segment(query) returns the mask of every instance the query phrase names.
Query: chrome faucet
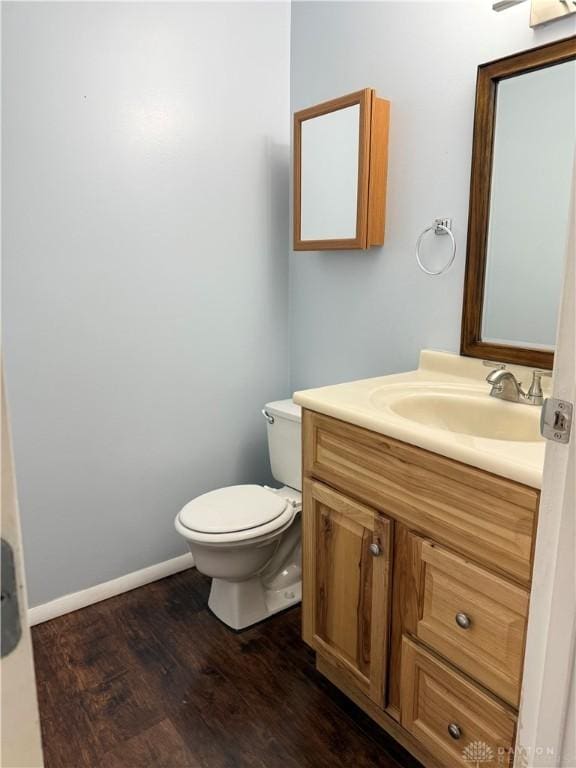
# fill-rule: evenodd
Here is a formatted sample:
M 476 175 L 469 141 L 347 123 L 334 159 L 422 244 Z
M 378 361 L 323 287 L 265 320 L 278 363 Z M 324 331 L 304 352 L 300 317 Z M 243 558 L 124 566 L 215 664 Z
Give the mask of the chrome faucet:
M 524 394 L 521 386 L 521 382 L 518 381 L 513 373 L 503 368 L 499 368 L 490 372 L 486 378 L 487 382 L 492 385 L 490 396 L 504 400 L 514 402 L 520 402 Z
M 487 382 L 492 385 L 490 396 L 512 402 L 525 403 L 523 404 L 541 406 L 544 400 L 541 382 L 542 376 L 551 376 L 551 371 L 537 369 L 533 371 L 532 381 L 527 393 L 523 391 L 521 384 L 512 372 L 505 369 L 505 366 L 501 366 L 490 372 L 486 378 Z

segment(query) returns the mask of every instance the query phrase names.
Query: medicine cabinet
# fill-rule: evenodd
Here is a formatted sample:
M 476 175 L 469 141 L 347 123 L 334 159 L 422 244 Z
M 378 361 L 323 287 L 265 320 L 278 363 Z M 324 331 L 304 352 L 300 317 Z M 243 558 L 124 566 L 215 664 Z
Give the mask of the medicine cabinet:
M 364 249 L 384 244 L 390 102 L 377 97 L 374 90 L 369 88 L 296 112 L 294 116 L 294 250 Z

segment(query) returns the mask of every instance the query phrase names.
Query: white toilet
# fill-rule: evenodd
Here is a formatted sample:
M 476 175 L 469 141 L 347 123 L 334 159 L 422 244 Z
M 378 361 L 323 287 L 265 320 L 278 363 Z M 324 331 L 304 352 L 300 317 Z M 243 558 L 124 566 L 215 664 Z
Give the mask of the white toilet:
M 268 445 L 273 478 L 285 485 L 277 489 L 256 485 L 240 485 L 221 488 L 199 496 L 185 505 L 176 518 L 174 527 L 187 541 L 198 570 L 213 579 L 208 604 L 213 613 L 227 625 L 237 630 L 245 628 L 301 601 L 301 409 L 290 400 L 268 403 L 262 412 L 267 420 Z

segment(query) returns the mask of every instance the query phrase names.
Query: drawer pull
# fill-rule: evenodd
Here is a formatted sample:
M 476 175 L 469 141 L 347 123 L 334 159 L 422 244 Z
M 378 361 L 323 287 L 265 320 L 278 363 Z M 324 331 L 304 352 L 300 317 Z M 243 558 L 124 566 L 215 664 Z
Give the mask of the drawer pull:
M 455 620 L 458 626 L 463 629 L 469 629 L 472 623 L 472 622 L 469 616 L 462 612 L 458 612 L 455 616 Z
M 462 732 L 459 726 L 455 723 L 450 723 L 448 726 L 448 732 L 451 738 L 455 740 L 459 740 L 461 738 Z
M 380 546 L 376 543 L 372 543 L 369 547 L 370 553 L 374 556 L 378 556 L 381 554 L 381 550 Z

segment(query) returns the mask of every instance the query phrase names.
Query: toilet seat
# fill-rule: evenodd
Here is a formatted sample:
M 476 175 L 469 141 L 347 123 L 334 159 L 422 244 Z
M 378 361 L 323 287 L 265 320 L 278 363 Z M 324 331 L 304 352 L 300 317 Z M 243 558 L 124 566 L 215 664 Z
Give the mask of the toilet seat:
M 221 544 L 251 541 L 277 533 L 291 524 L 299 508 L 297 502 L 288 496 L 262 486 L 254 485 L 238 485 L 215 490 L 197 497 L 184 506 L 176 520 L 176 529 L 189 540 L 210 544 Z

